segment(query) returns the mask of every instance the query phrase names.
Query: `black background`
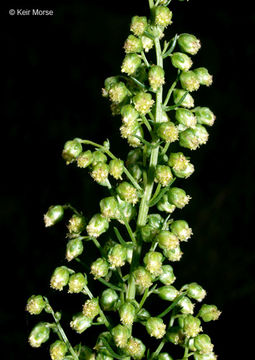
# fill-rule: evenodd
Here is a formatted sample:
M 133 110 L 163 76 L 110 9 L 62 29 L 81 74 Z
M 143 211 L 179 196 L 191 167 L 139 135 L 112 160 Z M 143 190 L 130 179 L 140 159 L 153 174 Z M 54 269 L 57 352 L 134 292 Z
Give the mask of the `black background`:
M 51 229 L 44 229 L 42 216 L 50 204 L 70 202 L 89 216 L 98 211 L 98 202 L 107 192 L 90 180 L 86 172 L 71 166 L 67 167 L 61 158 L 61 150 L 66 140 L 79 137 L 101 142 L 109 137 L 113 153 L 123 157 L 128 148 L 119 135 L 120 118 L 111 118 L 108 102 L 100 96 L 105 77 L 118 73 L 123 56 L 123 43 L 128 34 L 131 16 L 147 14 L 147 1 L 82 1 L 76 0 L 71 2 L 9 2 L 3 10 L 4 30 L 2 57 L 7 61 L 3 67 L 5 92 L 1 128 L 2 149 L 1 154 L 1 220 L 3 227 L 1 231 L 2 279 L 1 338 L 7 359 L 47 359 L 48 345 L 38 350 L 31 349 L 27 343 L 27 337 L 36 320 L 25 314 L 24 309 L 28 297 L 35 293 L 44 293 L 59 309 L 64 309 L 69 315 L 79 311 L 82 298 L 66 295 L 67 300 L 49 290 L 48 280 L 54 268 L 64 263 L 65 231 L 63 224 Z M 185 247 L 182 261 L 175 266 L 176 286 L 193 281 L 201 283 L 209 292 L 205 303 L 215 303 L 223 312 L 219 321 L 205 327 L 211 336 L 220 360 L 245 358 L 244 354 L 252 352 L 252 333 L 248 328 L 253 316 L 255 303 L 254 270 L 254 227 L 253 222 L 254 180 L 254 76 L 254 36 L 255 14 L 250 3 L 244 2 L 191 0 L 186 3 L 173 0 L 174 23 L 167 31 L 168 36 L 183 32 L 193 33 L 201 39 L 202 48 L 194 60 L 194 66 L 206 66 L 214 76 L 214 85 L 209 88 L 202 88 L 195 96 L 196 105 L 209 106 L 217 116 L 215 125 L 211 130 L 208 144 L 191 154 L 197 172 L 182 185 L 193 198 L 190 204 L 182 213 L 193 228 L 194 236 Z M 54 10 L 53 17 L 19 16 L 8 16 L 8 8 L 37 8 Z M 79 338 L 86 343 L 86 334 Z

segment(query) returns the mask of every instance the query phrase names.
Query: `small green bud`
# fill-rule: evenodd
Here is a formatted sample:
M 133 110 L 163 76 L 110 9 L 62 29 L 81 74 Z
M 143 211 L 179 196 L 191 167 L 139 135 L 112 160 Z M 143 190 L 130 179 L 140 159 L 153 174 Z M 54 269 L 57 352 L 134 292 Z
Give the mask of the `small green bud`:
M 198 138 L 195 134 L 194 129 L 192 129 L 188 128 L 180 133 L 180 138 L 179 143 L 181 147 L 187 148 L 191 150 L 196 150 L 199 146 L 200 143 Z
M 138 202 L 138 197 L 136 189 L 134 186 L 127 182 L 122 182 L 117 186 L 116 190 L 121 199 L 125 201 L 134 205 Z
M 162 272 L 159 277 L 160 282 L 164 284 L 165 285 L 171 285 L 176 279 L 175 275 L 174 275 L 172 266 L 170 265 L 163 265 L 162 268 Z
M 113 84 L 110 89 L 109 92 L 109 97 L 112 102 L 118 104 L 122 102 L 125 99 L 128 94 L 128 90 L 123 82 L 118 82 L 114 84 Z
M 178 326 L 174 326 L 169 328 L 166 334 L 166 339 L 170 342 L 176 345 L 182 343 L 184 336 L 182 332 L 180 327 Z
M 176 126 L 172 122 L 168 121 L 168 122 L 161 123 L 158 127 L 157 132 L 158 136 L 162 139 L 166 141 L 171 143 L 177 140 L 178 140 L 178 130 Z
M 157 209 L 160 211 L 164 211 L 170 214 L 173 213 L 173 212 L 175 209 L 176 208 L 175 205 L 169 203 L 168 199 L 168 195 L 166 194 L 164 194 L 161 198 L 157 204 Z
M 166 326 L 161 318 L 154 317 L 150 317 L 146 322 L 146 329 L 148 333 L 151 337 L 155 337 L 156 339 L 160 339 L 165 335 L 166 331 Z
M 198 90 L 199 86 L 200 88 L 200 83 L 196 73 L 190 70 L 186 72 L 182 72 L 180 76 L 180 80 L 182 88 L 190 92 Z
M 128 138 L 133 135 L 135 135 L 136 132 L 139 126 L 138 121 L 130 118 L 120 127 L 121 136 L 124 138 Z M 136 140 L 139 141 L 139 139 Z
M 159 25 L 163 27 L 166 27 L 172 23 L 172 13 L 168 7 L 164 6 L 157 6 L 154 11 L 154 20 L 156 25 Z
M 87 280 L 82 273 L 75 273 L 70 276 L 68 284 L 69 288 L 68 292 L 71 293 L 79 293 L 83 290 L 85 285 L 87 284 Z
M 180 246 L 178 246 L 173 249 L 164 249 L 164 256 L 166 256 L 168 260 L 173 262 L 180 261 L 181 258 L 183 254 L 180 248 Z
M 168 163 L 170 167 L 171 166 L 174 173 L 177 177 L 184 178 L 188 178 L 194 171 L 194 167 L 189 161 L 183 154 L 182 152 L 177 152 L 179 153 L 172 153 L 171 152 Z
M 109 95 L 109 91 L 111 87 L 115 84 L 119 82 L 118 79 L 118 77 L 114 76 L 110 77 L 109 77 L 105 79 L 104 84 L 104 88 L 102 90 L 102 94 L 105 98 L 106 97 Z
M 192 283 L 190 283 L 187 288 L 187 295 L 191 298 L 196 300 L 200 302 L 204 299 L 206 295 L 206 291 L 198 284 L 194 282 Z
M 157 360 L 173 360 L 173 358 L 167 353 L 160 353 L 157 358 Z
M 142 153 L 141 149 L 134 149 L 130 151 L 129 152 L 127 156 L 127 159 L 126 164 L 128 168 L 132 165 L 133 165 L 141 161 L 142 159 Z
M 143 241 L 146 242 L 152 242 L 152 241 L 155 236 L 157 231 L 151 227 L 151 226 L 147 224 L 148 225 L 143 226 L 140 230 L 140 234 Z
M 135 307 L 131 303 L 127 302 L 121 305 L 119 310 L 120 320 L 123 325 L 132 325 L 134 321 L 136 313 L 136 311 Z
M 135 131 L 129 136 L 127 138 L 129 145 L 135 148 L 142 145 L 140 144 L 142 144 L 140 139 L 138 138 L 143 138 L 144 136 L 143 130 L 141 126 L 137 126 L 135 129 Z
M 142 62 L 140 57 L 136 54 L 135 53 L 131 53 L 126 55 L 122 63 L 121 70 L 121 72 L 123 72 L 129 75 L 133 75 L 138 69 L 141 65 Z
M 100 210 L 103 216 L 108 219 L 113 219 L 117 217 L 118 209 L 118 204 L 116 199 L 114 198 L 116 197 L 110 196 L 112 197 L 107 197 L 101 200 L 100 203 Z
M 102 163 L 107 162 L 107 157 L 102 151 L 98 150 L 94 151 L 92 155 L 93 155 L 92 167 L 93 166 L 94 166 L 98 164 L 98 163 Z
M 176 248 L 179 244 L 179 241 L 176 235 L 173 233 L 167 230 L 164 230 L 160 231 L 155 240 L 157 241 L 159 246 L 161 249 L 165 249 L 167 250 Z
M 180 318 L 181 325 L 184 333 L 188 338 L 197 336 L 202 330 L 201 326 L 201 321 L 197 318 L 189 314 L 187 315 L 185 315 L 183 319 Z
M 137 360 L 139 360 L 143 358 L 145 353 L 146 348 L 142 341 L 136 338 L 132 337 L 130 337 L 125 348 L 126 353 L 134 359 Z
M 181 50 L 192 55 L 194 55 L 197 53 L 201 46 L 199 39 L 197 39 L 194 35 L 185 33 L 182 33 L 178 38 L 178 44 Z
M 174 287 L 170 285 L 168 286 L 164 286 L 157 289 L 157 293 L 162 300 L 171 301 L 175 300 L 178 295 L 179 295 L 179 291 Z
M 172 64 L 174 67 L 179 69 L 183 71 L 188 71 L 191 67 L 193 62 L 192 62 L 191 58 L 187 55 L 183 53 L 179 52 L 176 52 L 171 55 L 171 60 Z
M 150 38 L 144 35 L 141 38 L 142 43 L 144 51 L 147 52 L 152 49 L 154 45 L 154 41 Z
M 117 347 L 122 348 L 124 348 L 127 344 L 127 342 L 131 334 L 129 328 L 120 324 L 116 326 L 111 330 L 111 331 L 114 341 Z
M 52 360 L 63 360 L 68 349 L 67 350 L 67 346 L 63 341 L 59 340 L 56 340 L 52 345 L 51 343 L 50 350 L 50 356 Z
M 130 30 L 137 36 L 139 36 L 143 34 L 146 29 L 147 25 L 147 18 L 142 16 L 143 17 L 137 16 L 133 16 L 131 20 Z
M 96 360 L 114 360 L 114 358 L 110 356 L 106 355 L 102 353 L 98 353 L 96 357 Z
M 93 168 L 91 174 L 92 177 L 97 183 L 102 184 L 106 182 L 108 177 L 109 171 L 109 167 L 106 163 L 102 162 L 98 162 Z
M 133 35 L 129 35 L 125 42 L 124 47 L 126 53 L 140 53 L 143 49 L 142 43 L 140 39 Z
M 91 319 L 92 321 L 100 312 L 100 308 L 98 303 L 98 299 L 94 298 L 92 299 L 88 299 L 83 306 L 83 310 L 82 311 L 83 315 Z
M 75 351 L 78 355 L 79 353 L 79 359 L 82 360 L 95 360 L 95 355 L 89 347 L 79 344 L 77 344 L 74 348 Z M 72 359 L 69 360 L 73 360 L 73 357 Z
M 82 333 L 92 325 L 92 320 L 89 318 L 85 316 L 81 313 L 77 313 L 79 314 L 74 315 L 71 322 L 70 323 L 70 327 L 78 333 L 80 334 Z
M 26 307 L 26 311 L 27 311 L 32 315 L 37 315 L 41 313 L 44 309 L 46 304 L 42 296 L 40 295 L 33 295 L 28 299 Z
M 129 170 L 131 174 L 138 182 L 142 179 L 143 171 L 142 167 L 137 164 L 134 164 L 129 167 Z
M 122 217 L 123 216 L 126 220 L 128 223 L 136 214 L 136 210 L 134 206 L 132 206 L 132 204 L 122 200 L 118 199 L 119 204 L 118 205 L 118 209 L 119 209 L 118 213 L 117 218 L 120 223 L 124 224 L 124 221 Z
M 44 219 L 45 227 L 49 227 L 54 225 L 62 219 L 64 214 L 64 210 L 62 206 L 61 205 L 57 205 L 55 206 L 51 206 L 48 210 L 46 214 L 44 215 Z
M 199 145 L 202 145 L 207 143 L 209 135 L 205 127 L 199 124 L 197 124 L 193 130 L 192 128 L 192 130 L 198 141 Z
M 103 310 L 108 311 L 113 310 L 118 300 L 118 296 L 116 292 L 112 289 L 107 289 L 103 291 L 100 299 L 100 303 L 103 309 Z
M 120 159 L 112 159 L 109 164 L 109 171 L 110 175 L 111 175 L 116 179 L 122 179 L 122 177 L 121 177 L 124 170 L 124 162 Z
M 144 308 L 142 308 L 142 309 L 138 311 L 137 316 L 138 319 L 142 321 L 146 320 L 151 317 L 149 312 Z
M 215 116 L 211 110 L 207 107 L 198 107 L 194 109 L 197 120 L 198 123 L 203 125 L 212 126 L 214 123 L 216 117 Z
M 154 101 L 150 93 L 140 92 L 133 97 L 133 99 L 134 105 L 136 110 L 143 115 L 146 115 L 149 111 L 150 113 L 151 108 L 154 103 Z
M 209 336 L 206 334 L 198 334 L 194 339 L 194 346 L 199 353 L 202 354 L 208 354 L 212 352 L 213 352 L 213 347 L 214 347 Z
M 149 70 L 148 75 L 149 84 L 153 90 L 153 91 L 157 91 L 159 87 L 163 85 L 165 82 L 165 76 L 164 71 L 162 67 L 157 65 L 152 65 Z
M 187 222 L 183 220 L 177 220 L 173 222 L 170 227 L 171 227 L 171 231 L 177 236 L 180 241 L 186 241 L 191 237 L 192 233 L 192 229 L 190 228 L 189 227 Z
M 108 260 L 111 266 L 111 268 L 115 269 L 116 267 L 120 267 L 125 265 L 125 262 L 127 258 L 127 250 L 124 246 L 120 244 L 115 244 L 110 250 L 108 256 Z
M 63 287 L 67 285 L 69 280 L 69 270 L 64 266 L 60 266 L 62 267 L 57 267 L 54 271 L 50 281 L 50 284 L 53 289 L 61 291 L 62 289 L 63 291 Z
M 124 105 L 121 109 L 122 122 L 125 124 L 129 122 L 131 120 L 136 120 L 139 116 L 138 112 L 135 109 L 132 104 L 126 104 L 128 105 Z
M 42 343 L 46 342 L 49 338 L 50 334 L 50 329 L 47 322 L 40 322 L 33 328 L 29 336 L 29 340 L 28 338 L 29 343 L 32 347 L 36 348 L 40 347 Z
M 157 230 L 161 229 L 161 228 L 164 223 L 164 218 L 159 214 L 151 214 L 147 216 L 147 221 L 148 225 L 152 227 L 152 228 Z
M 171 187 L 168 192 L 168 196 L 169 202 L 175 205 L 176 207 L 181 209 L 182 208 L 190 202 L 188 201 L 192 198 L 190 196 L 186 195 L 186 193 L 183 189 L 175 187 Z
M 93 159 L 93 155 L 91 151 L 89 150 L 86 151 L 81 153 L 80 154 L 76 159 L 77 163 L 77 166 L 80 168 L 85 168 L 89 166 L 92 163 Z
M 194 310 L 194 305 L 188 297 L 184 296 L 178 302 L 178 306 L 180 307 L 181 313 L 186 314 L 193 314 Z
M 211 305 L 203 304 L 199 311 L 198 316 L 201 317 L 204 322 L 208 322 L 214 320 L 218 320 L 219 317 L 221 313 L 215 305 Z
M 164 187 L 169 185 L 170 183 L 173 179 L 173 176 L 170 167 L 165 165 L 158 165 L 156 166 L 155 175 L 155 181 L 157 182 Z
M 176 120 L 181 124 L 187 127 L 194 128 L 197 123 L 197 121 L 196 117 L 192 112 L 188 110 L 183 108 L 180 108 L 176 110 L 175 115 Z
M 217 360 L 217 357 L 213 352 L 208 354 L 201 354 L 197 352 L 195 352 L 194 355 L 194 359 L 197 360 Z
M 91 219 L 89 222 L 89 223 L 86 228 L 88 235 L 92 237 L 98 237 L 103 233 L 107 231 L 109 227 L 109 223 L 107 219 L 105 218 L 100 214 L 95 214 Z
M 133 272 L 134 276 L 136 285 L 141 287 L 141 288 L 145 289 L 151 286 L 152 284 L 152 278 L 150 272 L 145 269 L 144 267 L 140 266 Z
M 203 85 L 210 86 L 212 84 L 213 80 L 213 79 L 212 75 L 210 75 L 207 69 L 203 67 L 201 67 L 193 70 L 196 75 L 198 79 L 200 84 Z
M 77 234 L 81 233 L 84 230 L 86 222 L 85 223 L 85 218 L 82 216 L 74 214 L 69 220 L 67 227 L 69 232 L 69 233 L 73 233 Z
M 83 244 L 81 239 L 77 238 L 74 238 L 76 239 L 69 240 L 66 247 L 66 258 L 69 262 L 70 261 L 82 254 L 83 250 Z
M 194 100 L 192 96 L 188 93 L 187 93 L 184 99 L 181 104 L 181 106 L 186 108 L 190 108 L 194 107 Z M 178 104 L 181 99 L 184 95 L 185 94 L 185 90 L 179 89 L 174 89 L 173 94 L 173 99 L 175 104 Z
M 108 273 L 109 269 L 109 265 L 107 261 L 106 260 L 102 258 L 99 258 L 93 262 L 91 266 L 91 273 L 94 277 L 94 279 L 99 279 L 97 278 L 105 277 Z
M 162 269 L 163 255 L 159 252 L 153 251 L 149 251 L 144 257 L 143 261 L 146 266 L 146 270 L 148 270 L 153 276 L 157 276 L 161 274 L 162 273 Z
M 81 153 L 82 151 L 82 146 L 80 142 L 76 139 L 68 141 L 64 144 L 64 148 L 62 152 L 62 156 L 64 160 L 65 160 L 67 165 L 74 161 Z

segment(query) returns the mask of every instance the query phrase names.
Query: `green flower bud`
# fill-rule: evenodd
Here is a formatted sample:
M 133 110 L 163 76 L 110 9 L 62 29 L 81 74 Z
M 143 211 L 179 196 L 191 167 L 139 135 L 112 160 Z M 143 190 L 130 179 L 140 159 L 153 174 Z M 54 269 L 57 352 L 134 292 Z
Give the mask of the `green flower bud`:
M 160 275 L 162 273 L 162 269 L 163 255 L 159 252 L 153 251 L 149 251 L 145 256 L 143 260 L 147 270 L 153 275 L 156 276 Z
M 85 168 L 89 166 L 92 162 L 93 160 L 93 156 L 91 151 L 89 150 L 86 151 L 81 153 L 80 154 L 76 159 L 77 163 L 77 166 L 80 168 Z
M 185 33 L 182 33 L 178 38 L 178 44 L 181 50 L 192 55 L 194 55 L 197 53 L 201 46 L 200 41 L 193 35 Z
M 191 150 L 195 150 L 199 147 L 200 143 L 198 138 L 195 134 L 194 129 L 189 129 L 189 128 L 180 133 L 180 138 L 179 143 L 181 147 L 187 148 Z
M 117 292 L 110 288 L 103 291 L 100 299 L 100 303 L 103 310 L 108 311 L 113 310 L 118 300 L 118 297 Z
M 52 345 L 51 343 L 50 350 L 50 356 L 52 360 L 63 360 L 68 349 L 67 350 L 67 345 L 62 341 L 60 340 L 56 340 Z
M 138 121 L 133 119 L 128 119 L 125 123 L 125 124 L 120 127 L 121 136 L 124 138 L 128 138 L 133 135 L 135 135 L 136 132 L 139 126 Z M 136 138 L 138 142 L 139 142 L 139 139 Z M 137 134 L 138 136 L 140 135 L 138 134 Z
M 169 328 L 166 334 L 166 339 L 170 342 L 176 345 L 179 344 L 181 344 L 183 341 L 184 336 L 182 332 L 180 327 L 178 326 L 174 326 L 170 328 Z
M 135 207 L 131 204 L 125 201 L 118 199 L 119 202 L 118 207 L 119 211 L 118 212 L 117 218 L 120 223 L 124 224 L 124 222 L 122 216 L 127 219 L 125 220 L 128 222 L 136 215 L 136 211 Z
M 157 230 L 161 228 L 164 223 L 164 218 L 159 214 L 151 214 L 147 216 L 147 221 L 148 225 L 152 227 L 153 229 L 157 229 Z
M 138 311 L 137 316 L 137 318 L 141 320 L 142 321 L 146 320 L 151 317 L 149 312 L 146 309 L 142 308 L 142 309 Z
M 97 278 L 105 277 L 108 273 L 109 269 L 109 265 L 106 260 L 102 258 L 99 258 L 93 262 L 91 266 L 91 273 L 94 277 L 94 279 L 99 279 Z
M 140 113 L 144 115 L 150 112 L 151 108 L 154 103 L 154 101 L 150 93 L 140 92 L 134 96 L 133 99 L 134 105 L 136 110 Z
M 100 214 L 95 214 L 91 219 L 89 222 L 89 223 L 86 228 L 88 235 L 92 237 L 98 237 L 103 233 L 107 231 L 109 227 L 109 223 L 107 219 L 105 218 Z
M 201 335 L 197 335 L 194 339 L 194 345 L 197 351 L 202 354 L 208 354 L 212 352 L 213 352 L 213 347 L 214 347 L 209 336 L 206 334 L 199 334 Z
M 190 70 L 186 72 L 182 72 L 180 76 L 180 80 L 182 88 L 190 92 L 198 90 L 199 86 L 200 88 L 200 83 L 196 73 Z
M 134 149 L 130 151 L 129 152 L 127 156 L 127 159 L 126 164 L 128 168 L 132 165 L 133 165 L 141 161 L 142 161 L 142 153 L 141 149 Z
M 143 34 L 146 29 L 147 25 L 147 19 L 146 17 L 134 16 L 131 20 L 130 30 L 137 36 L 139 36 Z
M 92 325 L 92 319 L 85 316 L 81 313 L 77 313 L 79 314 L 74 315 L 71 322 L 70 323 L 70 327 L 78 333 L 80 334 L 82 333 Z
M 193 314 L 194 310 L 194 305 L 188 297 L 184 296 L 178 302 L 178 306 L 180 307 L 181 313 L 186 314 Z
M 151 227 L 151 226 L 147 224 L 148 225 L 143 226 L 140 230 L 140 234 L 143 241 L 146 242 L 152 242 L 152 241 L 155 236 L 157 231 Z
M 174 123 L 170 122 L 166 122 L 162 123 L 158 126 L 157 133 L 159 137 L 167 142 L 169 142 L 171 143 L 177 140 L 178 140 L 178 130 Z
M 173 358 L 167 353 L 160 353 L 157 358 L 157 360 L 173 360 Z
M 151 337 L 155 337 L 156 339 L 160 339 L 165 335 L 166 331 L 166 326 L 161 318 L 154 317 L 150 317 L 146 322 L 146 329 L 148 333 Z
M 194 100 L 192 96 L 188 93 L 185 97 L 181 104 L 181 106 L 186 108 L 190 108 L 194 107 Z M 181 99 L 184 95 L 185 94 L 185 90 L 179 89 L 175 89 L 173 92 L 173 100 L 175 104 L 178 104 Z
M 137 360 L 139 360 L 143 358 L 145 353 L 146 348 L 142 341 L 136 338 L 132 337 L 130 337 L 125 348 L 125 352 L 134 359 Z
M 162 67 L 157 65 L 152 65 L 149 70 L 148 75 L 149 84 L 153 90 L 153 91 L 157 91 L 159 87 L 163 85 L 165 82 L 165 76 L 164 71 Z
M 182 208 L 190 202 L 188 201 L 192 198 L 190 196 L 186 195 L 186 193 L 183 189 L 175 187 L 171 187 L 168 192 L 168 198 L 170 202 L 171 203 L 175 205 L 176 207 L 181 209 Z
M 127 258 L 127 250 L 124 246 L 120 244 L 117 244 L 111 248 L 108 255 L 108 260 L 111 266 L 111 268 L 115 269 L 116 267 L 120 267 L 125 265 L 125 262 Z
M 115 359 L 110 356 L 106 355 L 102 353 L 98 353 L 96 357 L 96 360 L 113 360 Z
M 214 123 L 216 117 L 215 116 L 211 110 L 207 107 L 198 107 L 194 109 L 197 120 L 198 123 L 203 125 L 212 126 Z
M 55 206 L 51 206 L 48 210 L 46 214 L 44 215 L 44 219 L 45 227 L 49 227 L 54 225 L 62 219 L 64 214 L 64 210 L 62 206 L 61 205 L 57 205 Z
M 88 299 L 83 306 L 83 310 L 82 311 L 83 315 L 91 319 L 92 321 L 100 312 L 100 308 L 98 303 L 98 299 L 94 298 L 92 299 Z
M 110 332 L 109 331 L 105 331 L 105 332 L 100 333 L 97 339 L 96 346 L 94 346 L 94 349 L 98 352 L 104 356 L 106 356 L 108 360 L 108 356 L 110 356 L 110 353 L 108 349 L 106 348 L 105 343 L 103 340 L 106 340 L 109 344 L 113 345 L 112 336 Z M 105 358 L 100 356 L 100 359 L 104 359 Z M 99 355 L 98 353 L 97 357 Z
M 127 302 L 121 305 L 119 310 L 120 320 L 123 325 L 132 325 L 134 321 L 136 313 L 136 311 L 135 307 L 131 303 Z
M 171 214 L 175 209 L 176 208 L 175 205 L 169 203 L 168 199 L 168 195 L 166 194 L 164 194 L 161 198 L 157 204 L 157 209 L 160 211 L 164 211 Z
M 124 348 L 127 344 L 127 342 L 130 337 L 131 333 L 129 328 L 120 324 L 119 324 L 112 329 L 111 333 L 113 337 L 115 343 L 117 347 L 122 348 Z
M 93 167 L 91 174 L 92 178 L 98 183 L 101 184 L 105 183 L 108 177 L 109 171 L 109 167 L 106 163 L 100 162 Z
M 141 288 L 145 289 L 151 286 L 152 284 L 152 278 L 150 273 L 144 267 L 140 266 L 133 272 L 134 276 L 136 285 L 141 287 Z
M 142 167 L 137 164 L 134 164 L 129 167 L 129 170 L 131 174 L 138 182 L 142 179 L 143 171 Z
M 157 6 L 154 11 L 154 21 L 156 25 L 159 25 L 163 27 L 166 27 L 172 23 L 172 13 L 168 7 L 164 6 Z
M 170 265 L 163 265 L 162 268 L 162 272 L 159 277 L 160 282 L 164 284 L 165 285 L 171 285 L 176 279 L 175 275 L 174 275 L 172 266 Z
M 94 166 L 98 164 L 98 163 L 102 163 L 107 162 L 107 157 L 102 151 L 98 150 L 94 151 L 92 155 L 93 155 L 92 167 L 93 166 Z
M 205 354 L 200 354 L 196 352 L 194 354 L 194 359 L 197 360 L 217 360 L 217 356 L 213 353 Z
M 160 248 L 163 249 L 167 249 L 167 250 L 176 248 L 179 244 L 179 241 L 176 235 L 173 233 L 167 230 L 163 230 L 157 235 L 155 240 L 157 241 Z
M 201 321 L 197 318 L 189 314 L 183 317 L 183 318 L 184 319 L 180 318 L 180 322 L 184 333 L 188 338 L 197 336 L 202 330 L 201 326 Z
M 122 63 L 121 70 L 121 72 L 123 72 L 129 75 L 133 75 L 138 69 L 141 65 L 142 62 L 140 57 L 136 54 L 135 53 L 131 53 L 126 55 Z
M 192 112 L 188 110 L 183 108 L 180 108 L 176 110 L 175 116 L 177 121 L 181 124 L 182 124 L 187 127 L 194 128 L 197 123 L 197 120 L 195 116 Z
M 113 84 L 110 89 L 109 92 L 109 97 L 112 102 L 118 104 L 122 102 L 125 99 L 128 94 L 128 90 L 123 82 L 118 82 L 114 84 Z
M 63 287 L 67 285 L 69 280 L 69 270 L 64 266 L 60 266 L 62 267 L 57 267 L 54 271 L 52 276 L 50 282 L 51 287 L 56 290 L 63 290 Z
M 69 233 L 73 233 L 78 234 L 84 230 L 86 222 L 85 223 L 85 218 L 82 216 L 74 214 L 69 220 L 67 227 L 69 232 Z
M 166 256 L 168 260 L 173 262 L 180 261 L 181 258 L 183 254 L 180 248 L 180 246 L 178 246 L 173 249 L 164 249 L 164 256 Z
M 42 296 L 40 295 L 33 295 L 28 299 L 26 307 L 26 311 L 27 311 L 32 315 L 37 315 L 41 313 L 44 309 L 46 304 Z
M 74 161 L 81 153 L 82 151 L 82 146 L 80 142 L 76 139 L 73 140 L 69 141 L 68 141 L 64 144 L 64 148 L 62 152 L 62 156 L 64 160 L 65 160 L 67 165 Z
M 36 348 L 40 347 L 42 343 L 46 342 L 49 338 L 50 334 L 50 329 L 47 322 L 40 322 L 33 328 L 29 336 L 29 340 L 28 338 L 29 343 L 32 347 Z
M 191 298 L 196 300 L 200 302 L 204 299 L 206 295 L 206 291 L 198 284 L 194 282 L 192 283 L 190 283 L 187 288 L 187 295 Z
M 118 209 L 118 204 L 116 199 L 114 198 L 116 197 L 110 196 L 112 197 L 107 197 L 101 200 L 100 203 L 100 210 L 103 216 L 108 219 L 113 219 L 117 217 Z
M 74 238 L 76 239 L 69 240 L 66 247 L 66 258 L 69 262 L 70 261 L 82 254 L 83 250 L 83 244 L 81 239 L 79 238 Z
M 74 347 L 75 352 L 79 354 L 79 359 L 82 360 L 95 360 L 95 355 L 89 347 L 79 344 Z M 74 359 L 69 359 L 72 360 Z
M 183 220 L 177 220 L 173 222 L 170 227 L 171 227 L 171 231 L 177 236 L 180 241 L 186 241 L 191 237 L 192 233 L 192 229 L 190 228 L 189 227 L 187 222 Z
M 135 130 L 132 134 L 133 135 L 128 136 L 127 138 L 129 145 L 135 148 L 139 146 L 141 146 L 142 142 L 141 141 L 137 136 L 141 138 L 143 138 L 144 137 L 143 130 L 141 126 L 137 126 Z
M 179 52 L 176 52 L 171 55 L 171 60 L 172 64 L 174 67 L 179 69 L 183 71 L 188 71 L 191 67 L 193 62 L 192 62 L 191 58 L 187 55 L 183 53 Z
M 122 179 L 122 177 L 121 177 L 124 170 L 124 162 L 120 159 L 112 159 L 109 164 L 109 169 L 110 175 L 111 175 L 116 179 Z
M 116 190 L 121 199 L 125 201 L 134 205 L 138 202 L 138 197 L 136 189 L 134 186 L 127 182 L 122 182 L 117 186 Z
M 105 79 L 104 84 L 105 88 L 102 89 L 102 94 L 105 98 L 106 97 L 109 95 L 109 91 L 111 87 L 115 84 L 119 82 L 118 79 L 118 77 L 114 76 L 110 77 L 109 77 Z
M 155 181 L 162 185 L 163 187 L 168 186 L 173 179 L 173 176 L 170 167 L 165 165 L 158 165 L 156 166 L 155 175 Z
M 219 317 L 221 313 L 215 305 L 211 305 L 203 304 L 199 311 L 198 316 L 201 317 L 204 322 L 208 322 L 214 320 L 218 320 Z
M 141 39 L 144 51 L 147 52 L 152 49 L 154 45 L 154 41 L 150 38 L 146 36 L 142 36 Z
M 174 173 L 177 177 L 184 178 L 188 178 L 194 171 L 194 167 L 184 155 L 180 152 L 177 153 L 172 153 L 171 152 L 168 163 L 170 167 L 171 166 Z
M 126 53 L 140 53 L 143 49 L 142 43 L 140 39 L 133 35 L 129 35 L 125 42 L 124 47 Z
M 70 276 L 68 284 L 69 285 L 69 289 L 68 292 L 71 293 L 79 293 L 83 290 L 85 285 L 87 284 L 87 280 L 82 273 L 75 273 Z
M 207 69 L 203 67 L 201 67 L 193 70 L 196 75 L 198 79 L 200 84 L 203 85 L 210 86 L 212 83 L 213 79 L 212 75 L 210 75 Z
M 197 124 L 193 130 L 192 128 L 192 130 L 198 141 L 199 145 L 206 144 L 206 143 L 208 140 L 209 135 L 205 127 L 199 124 Z
M 179 295 L 179 291 L 174 287 L 170 285 L 168 286 L 164 286 L 157 289 L 157 293 L 162 300 L 171 301 L 175 300 L 175 298 Z

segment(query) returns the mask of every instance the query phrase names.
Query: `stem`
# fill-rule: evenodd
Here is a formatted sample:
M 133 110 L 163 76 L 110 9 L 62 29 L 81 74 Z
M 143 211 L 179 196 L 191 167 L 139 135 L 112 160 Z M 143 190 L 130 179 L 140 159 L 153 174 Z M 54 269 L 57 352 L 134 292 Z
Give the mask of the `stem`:
M 160 343 L 158 347 L 154 353 L 152 354 L 151 359 L 153 359 L 158 356 L 165 344 L 165 340 L 163 339 Z

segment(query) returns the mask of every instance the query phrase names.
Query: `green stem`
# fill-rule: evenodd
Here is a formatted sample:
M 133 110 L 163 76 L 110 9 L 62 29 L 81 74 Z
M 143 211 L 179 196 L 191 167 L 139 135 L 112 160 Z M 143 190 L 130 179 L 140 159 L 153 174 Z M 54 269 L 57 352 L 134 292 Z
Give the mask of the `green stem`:
M 144 52 L 143 50 L 141 53 L 141 55 L 143 60 L 146 66 L 149 67 L 150 65 L 148 61 Z
M 153 359 L 157 357 L 161 351 L 165 344 L 165 340 L 163 339 L 160 343 L 158 347 L 154 353 L 152 354 L 151 359 Z

